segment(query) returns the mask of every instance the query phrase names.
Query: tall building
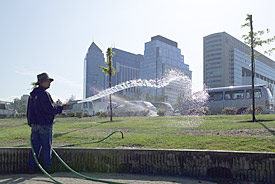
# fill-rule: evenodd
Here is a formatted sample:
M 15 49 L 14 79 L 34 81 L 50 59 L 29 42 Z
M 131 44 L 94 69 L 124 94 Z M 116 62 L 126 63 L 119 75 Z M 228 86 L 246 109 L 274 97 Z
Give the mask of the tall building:
M 250 47 L 233 37 L 225 32 L 218 33 L 212 34 L 204 37 L 203 41 L 204 59 L 203 57 L 204 69 L 204 84 L 209 88 L 217 87 L 247 85 L 251 84 L 251 68 Z M 275 82 L 275 62 L 262 54 L 256 51 L 254 52 L 261 55 L 255 57 L 255 84 L 262 84 L 271 85 L 274 90 Z
M 142 79 L 146 79 L 148 80 L 152 79 L 158 80 L 165 76 L 168 70 L 175 69 L 183 73 L 191 79 L 192 77 L 192 73 L 189 69 L 189 65 L 184 63 L 184 57 L 181 53 L 181 50 L 177 46 L 177 42 L 168 39 L 159 35 L 157 36 L 151 37 L 151 41 L 145 43 L 144 59 L 141 63 L 140 68 L 140 75 Z M 175 103 L 178 96 L 181 91 L 178 83 L 174 82 L 163 88 L 158 89 L 150 88 L 143 88 L 142 93 L 143 91 L 143 96 L 148 95 L 154 98 L 154 97 L 163 95 L 168 96 L 167 101 L 173 104 Z M 190 91 L 191 94 L 191 88 Z
M 143 60 L 143 55 L 139 54 L 135 54 L 128 52 L 116 48 L 112 48 L 113 52 L 115 52 L 113 59 L 113 66 L 114 66 L 116 70 L 116 74 L 113 76 L 112 81 L 112 86 L 114 86 L 120 83 L 125 82 L 130 80 L 139 79 L 140 77 L 140 64 Z M 136 98 L 137 96 L 137 92 L 138 88 L 137 87 L 133 87 L 133 88 L 126 89 L 122 91 L 121 91 L 117 93 L 131 98 Z
M 83 89 L 84 93 L 83 95 L 85 99 L 92 96 L 98 93 L 104 89 L 106 88 L 105 83 L 106 77 L 102 71 L 102 70 L 97 67 L 103 65 L 104 65 L 104 54 L 103 54 L 101 49 L 93 42 L 89 48 L 85 58 L 84 61 L 84 85 Z
M 105 75 L 99 67 L 100 66 L 106 66 L 103 61 L 107 59 L 105 59 L 101 49 L 93 42 L 89 48 L 84 61 L 84 98 L 86 98 L 97 94 L 101 91 L 109 87 L 109 76 L 105 76 Z M 140 79 L 140 63 L 143 59 L 143 55 L 130 53 L 119 49 L 113 48 L 113 52 L 115 52 L 113 59 L 113 67 L 115 68 L 116 72 L 114 76 L 112 76 L 112 87 L 122 82 L 128 81 L 134 79 Z M 132 88 L 117 92 L 119 94 L 135 98 L 137 93 L 137 88 Z

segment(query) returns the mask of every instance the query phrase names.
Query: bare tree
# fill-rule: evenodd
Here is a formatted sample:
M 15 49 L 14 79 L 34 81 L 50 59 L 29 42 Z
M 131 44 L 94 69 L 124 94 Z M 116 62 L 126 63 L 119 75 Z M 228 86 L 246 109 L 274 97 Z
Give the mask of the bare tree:
M 256 122 L 255 113 L 255 103 L 254 86 L 255 68 L 255 62 L 254 57 L 260 55 L 255 55 L 254 52 L 254 48 L 257 46 L 261 46 L 264 44 L 268 44 L 272 43 L 275 39 L 275 36 L 267 39 L 265 40 L 263 40 L 259 37 L 266 33 L 268 33 L 271 31 L 268 29 L 265 30 L 267 31 L 260 31 L 254 32 L 253 30 L 253 26 L 252 15 L 247 14 L 246 20 L 245 18 L 246 23 L 242 25 L 242 29 L 244 27 L 249 27 L 250 29 L 249 33 L 246 35 L 241 36 L 243 37 L 245 43 L 250 45 L 251 51 L 251 62 L 252 80 L 252 121 L 255 122 Z M 266 51 L 265 52 L 265 53 L 272 54 L 273 51 L 275 51 L 275 48 L 271 48 L 270 50 Z
M 112 50 L 112 48 L 108 48 L 106 53 L 107 59 L 107 61 L 103 63 L 107 65 L 107 67 L 101 66 L 99 66 L 100 70 L 101 68 L 102 70 L 106 76 L 109 76 L 109 88 L 111 88 L 111 76 L 115 75 L 115 68 L 113 67 L 113 63 L 112 59 L 114 54 L 115 54 Z M 111 94 L 109 95 L 110 103 L 110 120 L 112 123 L 112 101 Z

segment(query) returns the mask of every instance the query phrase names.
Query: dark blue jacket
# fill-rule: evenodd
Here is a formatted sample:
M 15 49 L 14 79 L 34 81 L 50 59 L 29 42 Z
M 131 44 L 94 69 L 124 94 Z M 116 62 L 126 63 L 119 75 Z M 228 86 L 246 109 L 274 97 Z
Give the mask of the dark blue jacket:
M 29 101 L 28 99 L 27 115 L 28 125 L 31 126 L 31 124 L 50 125 L 54 124 L 54 116 L 62 112 L 62 106 L 54 106 L 53 101 L 49 93 L 45 91 L 46 90 L 42 87 L 38 87 L 33 90 L 30 94 Z

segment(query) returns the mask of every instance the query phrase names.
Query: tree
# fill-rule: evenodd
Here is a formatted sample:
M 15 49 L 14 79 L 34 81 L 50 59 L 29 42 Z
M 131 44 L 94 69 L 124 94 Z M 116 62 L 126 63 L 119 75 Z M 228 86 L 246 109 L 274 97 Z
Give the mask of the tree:
M 59 99 L 55 102 L 53 103 L 56 105 L 62 106 L 63 104 L 61 100 Z
M 112 50 L 112 48 L 108 48 L 106 53 L 107 59 L 107 61 L 103 63 L 107 65 L 107 67 L 101 66 L 99 66 L 100 70 L 101 68 L 102 70 L 106 76 L 109 76 L 109 88 L 111 88 L 111 76 L 115 75 L 115 68 L 113 67 L 113 63 L 112 59 L 114 54 L 115 54 Z M 112 103 L 111 94 L 109 95 L 110 103 L 110 120 L 112 123 Z
M 66 100 L 66 103 L 73 101 L 76 99 L 75 95 L 71 95 L 71 97 L 70 98 Z
M 271 38 L 265 39 L 267 40 L 263 40 L 259 37 L 265 34 L 265 31 L 262 30 L 262 31 L 253 32 L 253 26 L 252 15 L 247 14 L 246 20 L 245 18 L 246 23 L 242 25 L 242 29 L 244 27 L 249 27 L 250 29 L 248 35 L 244 35 L 242 36 L 244 40 L 245 43 L 250 45 L 251 51 L 251 62 L 252 80 L 252 121 L 255 122 L 256 122 L 255 113 L 255 103 L 254 86 L 255 68 L 255 64 L 254 57 L 259 55 L 255 54 L 257 55 L 254 54 L 254 48 L 257 46 L 261 46 L 264 44 L 269 44 L 275 41 L 275 36 Z M 275 48 L 273 48 L 265 52 L 265 53 L 272 54 L 273 51 L 275 51 Z M 267 33 L 269 33 L 270 29 L 266 29 L 266 34 Z

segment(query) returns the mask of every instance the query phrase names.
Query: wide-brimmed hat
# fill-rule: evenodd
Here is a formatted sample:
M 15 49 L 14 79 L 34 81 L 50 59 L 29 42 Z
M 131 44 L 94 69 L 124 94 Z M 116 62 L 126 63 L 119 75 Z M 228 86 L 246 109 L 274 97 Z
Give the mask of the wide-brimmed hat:
M 34 84 L 38 85 L 42 82 L 46 80 L 50 80 L 51 82 L 55 80 L 51 78 L 50 78 L 47 73 L 42 73 L 37 75 L 37 79 L 38 81 Z

